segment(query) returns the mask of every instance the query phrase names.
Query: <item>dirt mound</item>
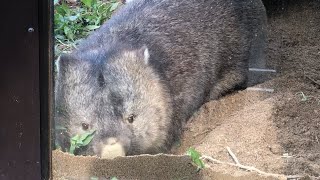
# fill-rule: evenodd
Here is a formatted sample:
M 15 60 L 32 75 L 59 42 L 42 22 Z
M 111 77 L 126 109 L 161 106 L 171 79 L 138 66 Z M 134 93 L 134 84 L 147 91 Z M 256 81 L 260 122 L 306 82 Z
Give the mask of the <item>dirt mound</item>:
M 289 7 L 286 14 L 269 19 L 269 38 L 268 67 L 278 70 L 277 78 L 260 85 L 266 88 L 274 88 L 274 93 L 268 93 L 243 91 L 214 102 L 210 102 L 203 106 L 197 115 L 193 117 L 187 128 L 180 146 L 175 152 L 179 154 L 185 151 L 188 147 L 193 146 L 204 154 L 226 162 L 233 162 L 228 153 L 226 147 L 230 147 L 243 164 L 253 166 L 268 173 L 278 173 L 287 175 L 306 174 L 313 176 L 320 176 L 320 61 L 319 28 L 320 18 L 319 4 L 309 1 L 302 6 Z M 242 175 L 246 173 L 230 166 L 215 165 L 210 167 L 216 171 L 227 172 L 235 175 Z

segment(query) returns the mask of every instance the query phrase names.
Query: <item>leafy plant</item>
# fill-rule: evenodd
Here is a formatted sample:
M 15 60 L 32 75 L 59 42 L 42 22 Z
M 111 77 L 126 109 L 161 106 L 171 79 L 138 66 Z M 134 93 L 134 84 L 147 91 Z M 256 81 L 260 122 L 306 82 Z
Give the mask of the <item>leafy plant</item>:
M 203 168 L 205 167 L 203 161 L 200 159 L 201 155 L 200 153 L 193 148 L 192 147 L 188 149 L 187 154 L 188 155 L 191 157 L 193 163 L 198 166 L 197 171 L 198 171 Z
M 72 154 L 74 154 L 75 149 L 86 146 L 90 143 L 94 136 L 95 131 L 90 131 L 92 132 L 87 132 L 80 135 L 78 134 L 71 138 L 70 141 L 70 148 L 69 152 Z
M 56 55 L 58 55 L 62 52 L 66 52 L 72 50 L 78 43 L 81 39 L 85 37 L 91 32 L 95 30 L 101 26 L 105 21 L 111 17 L 112 12 L 118 8 L 120 4 L 118 1 L 114 0 L 104 2 L 100 0 L 83 0 L 75 6 L 70 6 L 63 0 L 60 1 L 54 0 L 55 7 L 54 8 L 54 28 L 56 48 Z

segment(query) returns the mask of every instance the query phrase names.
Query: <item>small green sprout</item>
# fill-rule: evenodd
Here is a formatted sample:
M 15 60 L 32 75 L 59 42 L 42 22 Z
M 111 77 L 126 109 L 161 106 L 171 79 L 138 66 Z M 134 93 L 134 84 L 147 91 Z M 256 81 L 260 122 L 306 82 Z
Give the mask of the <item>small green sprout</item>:
M 90 177 L 90 180 L 99 180 L 99 178 L 94 176 L 95 177 Z
M 299 99 L 303 102 L 313 99 L 317 101 L 319 106 L 320 104 L 320 98 L 318 97 L 312 96 L 308 96 L 303 93 L 303 92 L 299 92 L 295 94 L 298 95 L 299 95 L 301 99 Z
M 307 96 L 302 92 L 298 92 L 300 93 L 297 93 L 297 95 L 300 95 L 301 99 L 301 101 L 306 101 L 310 98 Z
M 93 138 L 95 131 L 95 130 L 93 131 L 84 133 L 80 135 L 78 134 L 73 137 L 70 139 L 70 143 L 71 143 L 69 152 L 72 154 L 74 154 L 75 149 L 85 146 L 86 146 L 90 143 Z
M 200 153 L 193 148 L 192 147 L 188 149 L 187 154 L 188 155 L 192 158 L 193 163 L 197 165 L 198 169 L 197 167 L 197 171 L 198 171 L 203 168 L 205 167 L 205 166 L 202 160 L 200 159 L 201 155 Z

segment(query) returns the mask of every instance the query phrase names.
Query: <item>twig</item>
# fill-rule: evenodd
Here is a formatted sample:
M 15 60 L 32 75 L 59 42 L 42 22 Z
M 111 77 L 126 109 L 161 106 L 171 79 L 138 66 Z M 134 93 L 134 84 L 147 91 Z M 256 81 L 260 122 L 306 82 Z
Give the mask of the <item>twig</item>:
M 276 73 L 276 70 L 272 69 L 268 69 L 254 68 L 249 68 L 249 71 L 253 71 L 262 72 L 272 72 Z
M 304 76 L 311 81 L 319 86 L 320 86 L 320 83 L 315 80 L 309 76 L 307 75 Z
M 241 165 L 240 164 L 237 158 L 234 153 L 233 153 L 229 147 L 226 147 L 229 154 L 237 165 Z
M 292 158 L 294 156 L 291 156 L 287 153 L 285 153 L 280 157 L 285 158 Z
M 292 176 L 287 176 L 287 180 L 297 180 L 304 177 L 305 176 L 297 175 L 290 175 Z
M 254 167 L 242 165 L 241 164 L 237 164 L 225 162 L 223 162 L 219 160 L 217 160 L 209 156 L 202 155 L 201 159 L 209 160 L 208 161 L 220 164 L 225 164 L 236 167 L 252 172 L 253 171 L 258 173 L 262 175 L 275 177 L 277 178 L 286 179 L 286 177 L 284 175 L 271 173 L 267 173 L 260 170 Z
M 263 91 L 273 93 L 274 91 L 275 90 L 270 88 L 266 88 L 252 87 L 248 87 L 247 90 L 252 91 Z
M 192 136 L 195 137 L 196 137 L 207 133 L 212 131 L 212 129 L 210 128 L 202 132 L 198 133 Z
M 319 86 L 320 86 L 320 83 L 315 80 L 306 74 L 306 71 L 305 71 L 303 66 L 299 63 L 299 64 L 302 69 L 304 77 L 308 79 Z
M 69 46 L 69 44 L 67 44 L 61 41 L 60 39 L 56 38 L 55 38 L 58 42 L 59 40 L 59 43 L 63 44 L 61 45 Z

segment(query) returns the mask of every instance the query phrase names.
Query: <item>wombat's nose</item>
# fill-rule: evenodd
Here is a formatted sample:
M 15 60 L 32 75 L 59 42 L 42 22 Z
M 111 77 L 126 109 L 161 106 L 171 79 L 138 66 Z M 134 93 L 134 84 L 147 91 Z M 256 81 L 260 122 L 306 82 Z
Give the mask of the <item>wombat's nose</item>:
M 117 139 L 112 137 L 113 138 L 108 138 L 102 146 L 101 157 L 101 158 L 106 159 L 111 159 L 118 156 L 125 156 L 125 151 L 123 146 Z
M 115 138 L 111 138 L 107 139 L 107 144 L 109 145 L 113 145 L 117 143 L 117 139 Z

